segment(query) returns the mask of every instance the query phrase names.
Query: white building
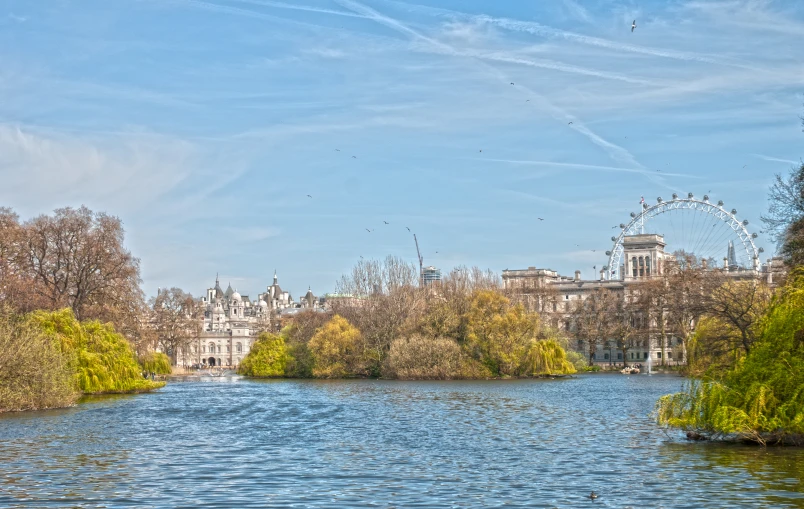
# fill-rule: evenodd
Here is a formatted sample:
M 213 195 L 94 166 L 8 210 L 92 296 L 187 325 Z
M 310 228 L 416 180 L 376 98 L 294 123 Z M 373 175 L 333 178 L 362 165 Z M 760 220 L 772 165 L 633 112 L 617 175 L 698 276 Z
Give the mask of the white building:
M 205 296 L 200 299 L 199 304 L 204 307 L 203 322 L 199 337 L 190 344 L 186 351 L 179 351 L 178 364 L 183 366 L 222 367 L 236 368 L 248 353 L 261 332 L 271 330 L 278 314 L 297 309 L 318 307 L 319 302 L 310 289 L 298 304 L 294 302 L 289 292 L 282 290 L 275 272 L 272 284 L 253 301 L 246 295 L 242 295 L 229 285 L 226 291 L 222 291 L 217 276 L 214 287 L 207 289 Z

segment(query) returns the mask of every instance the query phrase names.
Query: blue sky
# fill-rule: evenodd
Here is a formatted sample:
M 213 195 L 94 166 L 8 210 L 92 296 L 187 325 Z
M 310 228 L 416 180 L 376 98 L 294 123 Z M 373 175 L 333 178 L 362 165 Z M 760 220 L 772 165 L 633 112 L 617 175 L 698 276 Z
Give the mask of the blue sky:
M 613 225 L 626 221 L 641 199 L 690 192 L 723 200 L 757 231 L 772 174 L 786 171 L 804 155 L 800 118 L 804 96 L 804 5 L 795 1 L 609 1 L 499 2 L 468 0 L 286 0 L 0 1 L 0 202 L 26 218 L 64 205 L 84 205 L 122 217 L 130 249 L 141 258 L 145 290 L 177 285 L 199 296 L 217 274 L 247 295 L 263 290 L 277 269 L 281 284 L 297 298 L 311 285 L 317 295 L 334 289 L 335 280 L 359 259 L 395 254 L 416 261 L 415 246 L 406 226 L 418 235 L 426 263 L 446 270 L 461 264 L 496 270 L 546 266 L 568 274 L 604 264 Z M 758 244 L 771 251 L 771 244 L 760 235 Z

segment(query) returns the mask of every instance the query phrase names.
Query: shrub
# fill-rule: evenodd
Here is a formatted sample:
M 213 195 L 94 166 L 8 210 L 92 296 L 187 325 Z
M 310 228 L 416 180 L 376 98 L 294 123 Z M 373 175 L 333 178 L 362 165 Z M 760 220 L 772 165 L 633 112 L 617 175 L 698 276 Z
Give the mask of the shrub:
M 63 407 L 73 404 L 80 394 L 75 385 L 73 372 L 66 356 L 62 355 L 59 343 L 28 319 L 3 310 L 0 314 L 0 412 Z
M 69 308 L 60 311 L 50 312 L 38 311 L 31 314 L 30 318 L 38 327 L 61 345 L 62 352 L 67 358 L 73 369 L 77 388 L 86 394 L 136 392 L 152 390 L 163 386 L 164 382 L 154 382 L 144 379 L 134 353 L 126 339 L 115 331 L 111 324 L 102 324 L 96 321 L 90 321 L 83 324 L 77 321 Z
M 284 338 L 282 336 L 263 332 L 252 346 L 249 353 L 242 361 L 238 370 L 239 373 L 246 376 L 259 377 L 280 377 L 285 375 L 285 371 L 290 357 Z
M 572 364 L 577 371 L 585 371 L 589 366 L 588 360 L 584 354 L 577 352 L 573 350 L 567 350 L 566 353 L 567 360 Z
M 139 362 L 142 368 L 145 372 L 151 373 L 168 375 L 172 372 L 170 359 L 165 353 L 159 352 L 147 352 L 139 358 Z
M 416 380 L 423 380 L 428 379 L 441 380 L 490 377 L 491 373 L 477 362 L 469 358 L 455 340 L 447 338 L 431 338 L 420 335 L 414 335 L 409 337 L 399 338 L 392 342 L 387 360 L 385 371 L 386 376 L 393 378 Z

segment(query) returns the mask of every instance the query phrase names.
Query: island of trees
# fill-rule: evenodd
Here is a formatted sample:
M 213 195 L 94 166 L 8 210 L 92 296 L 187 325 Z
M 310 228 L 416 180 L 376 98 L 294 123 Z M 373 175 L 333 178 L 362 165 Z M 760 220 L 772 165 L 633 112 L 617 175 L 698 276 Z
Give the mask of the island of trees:
M 575 363 L 586 365 L 581 355 L 566 352 L 567 339 L 536 313 L 526 310 L 522 303 L 512 301 L 499 287 L 499 278 L 491 272 L 462 268 L 455 269 L 436 286 L 419 285 L 418 268 L 390 255 L 385 261 L 361 261 L 338 284 L 339 296 L 331 298 L 331 313 L 308 312 L 295 316 L 277 333 L 263 333 L 240 366 L 240 374 L 261 377 L 314 377 L 318 378 L 377 377 L 399 379 L 470 379 L 500 377 L 559 376 L 576 373 Z

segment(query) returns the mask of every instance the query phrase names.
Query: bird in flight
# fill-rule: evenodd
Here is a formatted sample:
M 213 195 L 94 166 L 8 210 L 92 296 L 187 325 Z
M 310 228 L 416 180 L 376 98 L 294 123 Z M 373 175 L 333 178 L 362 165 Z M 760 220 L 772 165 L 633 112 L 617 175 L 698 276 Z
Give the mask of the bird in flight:
M 510 85 L 514 85 L 514 82 L 511 82 Z
M 478 151 L 482 153 L 482 149 L 481 149 Z
M 353 155 L 353 156 L 351 157 L 356 159 L 357 157 Z
M 366 231 L 370 233 L 373 231 L 371 230 L 367 228 L 366 227 Z
M 537 217 L 538 220 L 543 221 L 544 219 L 540 217 Z
M 383 221 L 384 223 L 384 224 L 388 225 L 389 223 L 387 221 Z
M 633 20 L 631 28 L 631 30 L 633 33 L 636 27 L 636 22 L 637 21 Z
M 407 231 L 411 232 L 409 231 L 411 231 L 409 227 L 406 227 Z
M 573 123 L 571 120 L 568 124 L 568 125 L 572 125 Z
M 616 225 L 611 228 L 615 229 L 619 227 L 618 226 Z
M 335 148 L 337 149 L 334 150 L 340 152 L 340 149 Z
M 527 101 L 526 99 L 526 102 L 530 102 L 529 98 Z
M 744 169 L 747 165 L 744 165 L 743 168 Z
M 307 197 L 312 199 L 312 196 L 308 194 Z

